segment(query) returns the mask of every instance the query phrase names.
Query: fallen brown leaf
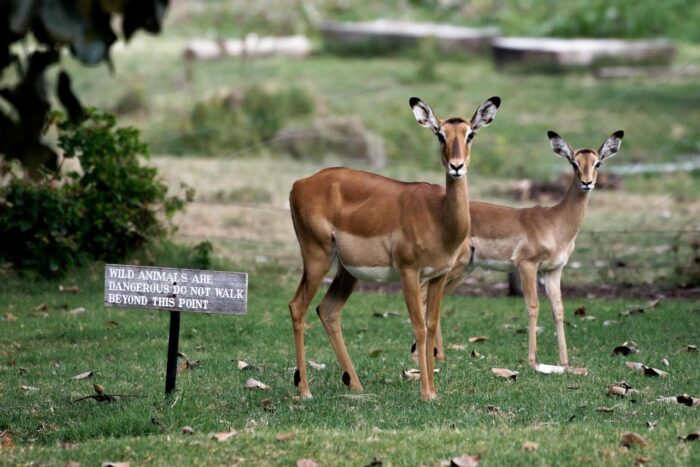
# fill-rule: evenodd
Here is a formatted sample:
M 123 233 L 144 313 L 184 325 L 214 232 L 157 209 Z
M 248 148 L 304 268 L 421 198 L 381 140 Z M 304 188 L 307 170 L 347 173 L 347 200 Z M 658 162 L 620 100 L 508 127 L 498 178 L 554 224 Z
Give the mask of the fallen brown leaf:
M 316 370 L 322 370 L 326 368 L 326 364 L 322 364 L 309 360 L 308 363 L 310 367 Z
M 410 379 L 420 380 L 420 370 L 416 369 L 410 369 L 402 372 L 402 377 Z M 434 373 L 439 373 L 440 370 L 438 368 L 434 368 Z
M 92 371 L 87 371 L 76 375 L 71 378 L 75 380 L 80 380 L 88 378 L 94 375 L 94 372 Z
M 475 467 L 479 465 L 480 455 L 473 456 L 469 455 L 462 455 L 462 456 L 450 459 L 450 466 L 459 467 Z
M 448 349 L 462 351 L 466 349 L 466 345 L 464 344 L 457 344 L 453 343 L 448 345 Z
M 678 436 L 678 440 L 679 439 L 686 442 L 691 441 L 697 441 L 700 437 L 700 430 L 699 430 L 692 432 L 685 436 Z
M 477 351 L 476 350 L 472 350 L 470 353 L 471 358 L 480 358 L 481 356 L 481 354 Z
M 613 384 L 608 391 L 608 395 L 615 396 L 625 397 L 638 392 L 638 391 L 634 389 L 628 384 L 624 381 L 620 381 Z
M 105 461 L 104 461 L 101 465 L 101 467 L 129 467 L 131 463 L 122 461 L 121 462 Z
M 667 367 L 670 366 L 670 363 L 667 357 L 663 357 L 661 361 L 663 365 Z
M 237 435 L 237 432 L 234 430 L 227 432 L 222 432 L 216 433 L 212 435 L 212 439 L 216 439 L 217 441 L 222 442 L 226 441 L 231 438 Z
M 692 397 L 687 394 L 683 394 L 676 397 L 677 402 L 690 407 L 700 405 L 700 398 L 696 398 Z
M 668 375 L 668 373 L 664 371 L 654 368 L 650 367 L 638 362 L 626 362 L 626 366 L 627 366 L 631 369 L 639 371 L 646 376 L 657 376 L 664 377 Z
M 487 413 L 493 414 L 497 414 L 500 413 L 500 407 L 492 405 L 491 406 L 490 404 L 486 406 L 486 409 Z
M 86 309 L 83 307 L 76 307 L 78 308 L 71 309 L 68 314 L 75 315 L 73 316 L 78 315 L 85 313 Z
M 492 372 L 495 376 L 513 380 L 515 381 L 516 379 L 519 374 L 519 372 L 503 368 L 491 368 Z
M 539 447 L 539 444 L 535 442 L 529 441 L 525 441 L 522 446 L 522 450 L 526 451 L 531 452 L 537 451 Z
M 80 292 L 80 287 L 76 285 L 68 285 L 70 286 L 59 285 L 59 291 L 61 292 L 72 293 L 76 293 Z
M 570 374 L 576 375 L 579 376 L 587 376 L 588 372 L 587 368 L 583 367 L 567 367 L 565 371 Z
M 617 322 L 616 320 L 607 320 L 603 322 L 603 326 L 611 326 L 618 323 Z
M 487 336 L 473 336 L 468 339 L 469 343 L 473 343 L 485 341 L 489 339 Z
M 16 321 L 17 319 L 17 318 L 12 312 L 12 307 L 9 307 L 5 312 L 5 317 L 7 321 Z
M 689 344 L 684 347 L 680 349 L 680 352 L 698 352 L 698 350 L 697 345 L 693 345 Z
M 626 356 L 632 353 L 638 353 L 639 351 L 638 347 L 636 343 L 632 341 L 627 341 L 613 349 L 613 355 L 622 355 Z
M 181 434 L 186 435 L 192 435 L 194 434 L 194 430 L 192 427 L 188 426 L 185 426 L 181 428 Z
M 399 316 L 400 314 L 396 312 L 390 311 L 388 312 L 374 312 L 373 315 L 374 317 L 381 318 L 386 318 L 394 316 Z
M 656 307 L 661 301 L 661 299 L 654 299 L 647 302 L 647 308 L 651 309 Z
M 104 387 L 99 384 L 95 383 L 94 382 L 93 387 L 94 391 L 99 395 L 105 394 L 104 393 Z
M 253 389 L 257 389 L 266 390 L 270 389 L 270 387 L 263 383 L 255 379 L 251 378 L 249 378 L 246 382 L 244 387 L 246 388 Z
M 295 439 L 296 435 L 294 432 L 290 432 L 286 433 L 283 433 L 276 436 L 276 440 L 279 442 L 283 441 L 287 441 Z
M 12 436 L 12 432 L 8 430 L 4 431 L 0 431 L 0 449 L 5 450 L 9 450 L 13 449 L 14 445 L 14 441 Z
M 310 459 L 298 459 L 296 463 L 296 467 L 317 467 L 317 463 L 314 460 Z
M 635 457 L 635 465 L 643 465 L 649 462 L 650 458 L 646 456 L 639 455 Z
M 640 314 L 644 313 L 644 308 L 640 307 L 633 307 L 621 312 L 620 313 L 621 316 L 631 316 L 635 314 Z
M 609 407 L 602 406 L 595 409 L 595 412 L 604 413 L 613 413 L 614 411 L 614 409 Z
M 48 306 L 45 302 L 38 305 L 34 308 L 34 311 L 38 312 L 40 311 L 44 311 L 48 310 L 49 307 Z
M 635 445 L 643 447 L 647 446 L 646 440 L 640 435 L 636 433 L 632 432 L 625 432 L 622 436 L 620 443 L 623 447 L 629 448 Z
M 587 312 L 587 310 L 585 306 L 581 306 L 574 311 L 574 315 L 577 316 L 586 316 Z
M 40 389 L 36 387 L 25 385 L 20 385 L 19 388 L 25 391 L 30 392 L 39 391 Z

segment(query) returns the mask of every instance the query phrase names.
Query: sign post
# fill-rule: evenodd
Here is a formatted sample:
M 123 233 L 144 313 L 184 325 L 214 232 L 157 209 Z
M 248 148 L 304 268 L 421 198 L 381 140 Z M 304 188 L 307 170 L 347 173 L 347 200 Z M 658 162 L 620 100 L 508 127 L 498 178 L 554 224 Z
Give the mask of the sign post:
M 105 282 L 104 305 L 108 307 L 140 308 L 170 311 L 170 318 L 165 391 L 166 395 L 174 391 L 176 384 L 177 360 L 181 311 L 214 314 L 245 315 L 247 306 L 248 284 L 246 273 L 152 267 L 110 264 L 105 265 Z

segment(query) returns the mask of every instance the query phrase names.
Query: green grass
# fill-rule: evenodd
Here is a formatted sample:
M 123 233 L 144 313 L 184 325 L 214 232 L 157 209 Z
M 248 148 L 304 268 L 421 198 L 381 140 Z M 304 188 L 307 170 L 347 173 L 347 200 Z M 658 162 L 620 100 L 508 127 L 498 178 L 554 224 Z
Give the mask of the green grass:
M 480 454 L 484 465 L 523 464 L 600 464 L 629 465 L 640 455 L 659 465 L 690 465 L 700 462 L 700 445 L 675 439 L 700 427 L 699 409 L 654 401 L 658 397 L 685 393 L 700 396 L 698 355 L 677 350 L 698 340 L 697 303 L 668 300 L 644 314 L 621 318 L 619 312 L 640 302 L 632 300 L 567 300 L 569 350 L 573 365 L 588 367 L 589 376 L 536 374 L 526 366 L 527 338 L 503 324 L 527 325 L 520 299 L 477 299 L 451 296 L 445 300 L 443 326 L 447 343 L 467 343 L 468 336 L 487 335 L 489 341 L 467 345 L 467 351 L 449 350 L 437 379 L 438 401 L 420 403 L 417 382 L 401 379 L 400 372 L 415 365 L 410 358 L 411 333 L 401 295 L 355 294 L 347 305 L 342 321 L 348 347 L 365 389 L 361 396 L 351 396 L 340 380 L 340 371 L 320 323 L 310 308 L 307 335 L 307 358 L 326 364 L 326 370 L 309 369 L 313 400 L 298 401 L 292 381 L 294 362 L 293 338 L 286 305 L 293 291 L 293 278 L 261 269 L 251 270 L 249 309 L 247 317 L 183 315 L 180 350 L 202 365 L 178 375 L 178 391 L 173 399 L 163 398 L 168 313 L 102 307 L 102 269 L 95 265 L 60 282 L 82 286 L 79 294 L 58 293 L 58 282 L 29 282 L 6 277 L 0 286 L 3 306 L 10 307 L 16 320 L 3 319 L 0 329 L 0 429 L 14 432 L 15 449 L 0 452 L 0 463 L 59 465 L 71 460 L 94 464 L 106 460 L 128 460 L 137 465 L 210 464 L 287 465 L 307 456 L 325 465 L 365 465 L 375 457 L 393 465 L 432 465 L 463 453 Z M 611 349 L 626 340 L 636 341 L 642 352 L 627 359 L 669 370 L 667 378 L 646 378 L 625 367 L 624 358 L 611 356 Z M 550 313 L 543 302 L 539 355 L 543 363 L 554 363 L 557 355 Z M 72 400 L 93 393 L 92 382 L 103 385 L 107 393 L 137 395 L 110 403 Z M 641 392 L 632 398 L 620 400 L 605 395 L 610 384 L 623 378 Z M 649 447 L 626 450 L 618 444 L 624 431 L 636 431 L 646 437 Z M 495 378 L 489 369 L 502 366 L 522 372 L 516 383 Z M 255 377 L 272 387 L 268 392 L 242 388 L 247 377 Z M 211 433 L 236 429 L 240 434 L 223 444 L 209 439 Z M 584 304 L 597 321 L 588 321 L 572 316 L 572 309 Z M 235 367 L 237 358 L 261 367 L 260 371 L 242 372 Z M 539 442 L 539 451 L 527 453 L 520 449 L 524 440 Z M 85 371 L 96 371 L 94 378 L 76 381 L 72 376 Z M 277 442 L 276 435 L 295 431 L 295 440 Z M 374 311 L 397 311 L 399 316 L 375 318 Z M 191 438 L 179 434 L 185 424 L 197 431 Z M 646 421 L 658 420 L 657 430 L 647 432 Z M 264 410 L 260 401 L 270 397 L 274 409 Z M 485 357 L 477 360 L 468 355 L 473 347 Z M 68 310 L 83 306 L 87 312 L 72 316 Z M 600 406 L 614 407 L 614 413 L 596 413 Z M 488 413 L 486 405 L 499 406 L 499 414 Z M 605 319 L 617 319 L 618 325 L 604 327 Z M 34 311 L 41 302 L 49 306 L 47 311 Z M 668 369 L 660 363 L 665 355 L 671 361 Z M 22 391 L 21 385 L 36 387 L 38 391 Z

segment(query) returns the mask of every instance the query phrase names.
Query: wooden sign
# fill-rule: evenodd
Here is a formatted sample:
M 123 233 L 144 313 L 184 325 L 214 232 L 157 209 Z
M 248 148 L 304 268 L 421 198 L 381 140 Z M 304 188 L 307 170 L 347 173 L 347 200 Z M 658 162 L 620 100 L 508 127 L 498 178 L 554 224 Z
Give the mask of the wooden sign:
M 245 315 L 247 306 L 247 274 L 243 273 L 124 265 L 105 264 L 104 305 L 110 307 L 144 308 L 160 310 L 224 314 Z

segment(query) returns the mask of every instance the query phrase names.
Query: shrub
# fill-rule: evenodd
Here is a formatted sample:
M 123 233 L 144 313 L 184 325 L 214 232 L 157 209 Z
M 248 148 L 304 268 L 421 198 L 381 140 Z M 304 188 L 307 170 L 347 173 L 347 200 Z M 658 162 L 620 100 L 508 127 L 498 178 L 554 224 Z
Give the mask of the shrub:
M 0 258 L 11 263 L 18 269 L 35 271 L 43 275 L 59 275 L 86 258 L 118 262 L 149 241 L 166 235 L 172 228 L 170 220 L 175 212 L 182 209 L 193 193 L 185 187 L 185 197 L 167 195 L 167 186 L 158 179 L 156 169 L 141 164 L 141 157 L 148 157 L 147 146 L 141 142 L 138 130 L 131 128 L 116 128 L 116 119 L 112 115 L 90 109 L 80 122 L 58 120 L 59 146 L 67 157 L 79 157 L 83 173 L 70 172 L 62 184 L 56 177 L 35 182 L 28 182 L 16 178 L 0 191 L 0 198 L 5 198 L 5 206 L 0 212 L 0 229 L 5 240 L 0 245 Z
M 241 94 L 232 94 L 223 97 L 219 96 L 196 103 L 190 113 L 188 121 L 183 124 L 180 132 L 182 136 L 174 141 L 175 145 L 164 142 L 163 149 L 176 154 L 194 153 L 212 155 L 226 154 L 245 148 L 249 148 L 273 138 L 289 121 L 313 113 L 314 102 L 310 95 L 302 89 L 294 86 L 282 91 L 269 91 L 259 86 L 252 86 Z

